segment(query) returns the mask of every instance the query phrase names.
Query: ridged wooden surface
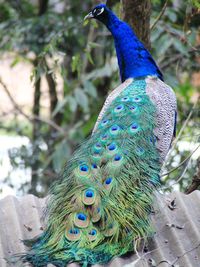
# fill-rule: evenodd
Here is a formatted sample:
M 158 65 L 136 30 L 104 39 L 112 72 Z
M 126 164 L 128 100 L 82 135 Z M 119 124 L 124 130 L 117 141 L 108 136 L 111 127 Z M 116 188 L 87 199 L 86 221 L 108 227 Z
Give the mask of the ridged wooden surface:
M 113 267 L 144 267 L 148 266 L 167 267 L 200 267 L 200 191 L 196 191 L 190 195 L 186 195 L 177 192 L 166 196 L 158 195 L 155 201 L 154 209 L 155 213 L 151 215 L 155 231 L 154 237 L 150 239 L 145 249 L 139 249 L 138 254 L 132 254 L 124 258 L 116 258 L 106 266 Z M 32 195 L 27 195 L 21 198 L 9 196 L 0 201 L 0 267 L 4 267 L 23 266 L 20 264 L 8 264 L 6 260 L 12 255 L 17 253 L 24 252 L 26 249 L 20 240 L 31 238 L 41 233 L 43 228 L 42 211 L 46 200 L 37 198 Z M 169 204 L 175 199 L 176 206 Z M 80 266 L 76 264 L 67 265 L 71 267 Z M 94 265 L 96 267 L 101 265 Z

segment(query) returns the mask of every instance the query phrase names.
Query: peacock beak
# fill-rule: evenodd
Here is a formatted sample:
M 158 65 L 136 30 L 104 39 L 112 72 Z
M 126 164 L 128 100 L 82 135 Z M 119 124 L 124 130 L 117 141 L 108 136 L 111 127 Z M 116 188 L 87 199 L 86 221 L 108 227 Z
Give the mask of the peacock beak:
M 91 11 L 90 13 L 85 16 L 84 19 L 85 20 L 89 19 L 94 18 L 94 17 Z

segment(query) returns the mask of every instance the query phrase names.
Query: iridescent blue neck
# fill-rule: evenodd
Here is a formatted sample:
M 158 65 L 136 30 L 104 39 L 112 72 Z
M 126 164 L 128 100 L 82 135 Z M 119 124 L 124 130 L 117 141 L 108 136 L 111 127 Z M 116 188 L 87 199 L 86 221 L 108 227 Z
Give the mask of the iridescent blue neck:
M 118 19 L 114 13 L 110 10 L 107 10 L 107 16 L 100 20 L 105 24 L 112 34 L 114 38 L 116 51 L 117 55 L 120 72 L 121 80 L 124 81 L 129 78 L 136 78 L 145 77 L 150 75 L 152 76 L 156 76 L 163 80 L 162 74 L 155 62 L 150 54 L 144 46 L 138 39 L 130 26 L 124 22 Z

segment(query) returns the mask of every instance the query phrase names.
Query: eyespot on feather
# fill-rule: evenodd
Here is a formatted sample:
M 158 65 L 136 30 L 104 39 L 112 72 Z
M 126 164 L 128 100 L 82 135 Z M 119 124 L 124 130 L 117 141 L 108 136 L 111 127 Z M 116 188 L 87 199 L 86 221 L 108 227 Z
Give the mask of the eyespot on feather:
M 121 113 L 124 109 L 124 105 L 120 104 L 121 105 L 117 105 L 114 109 L 114 113 Z
M 79 240 L 81 236 L 81 232 L 80 229 L 76 228 L 69 228 L 71 229 L 66 229 L 65 233 L 65 237 L 70 241 L 77 241 Z
M 117 146 L 116 143 L 113 142 L 111 143 L 107 146 L 107 149 L 110 151 L 116 151 L 117 150 Z
M 108 190 L 110 190 L 112 187 L 113 178 L 111 177 L 109 177 L 105 179 L 104 183 L 104 187 Z
M 139 125 L 135 122 L 134 123 L 133 122 L 129 128 L 130 133 L 134 133 L 138 132 L 140 128 L 139 129 Z
M 90 205 L 94 204 L 96 197 L 96 192 L 92 189 L 91 188 L 84 190 L 82 193 L 82 202 L 86 205 Z
M 112 127 L 111 125 L 110 132 L 112 135 L 117 135 L 119 133 L 120 129 L 121 128 L 117 125 L 113 125 Z
M 112 180 L 111 176 L 110 178 L 109 176 L 105 181 L 106 186 L 107 185 L 111 184 Z
M 104 126 L 102 127 L 106 126 L 109 122 L 109 120 L 105 119 L 103 119 L 101 123 L 101 126 Z
M 132 101 L 135 102 L 141 102 L 142 98 L 138 96 L 134 96 L 136 97 L 133 97 Z
M 92 228 L 94 229 L 89 230 L 88 235 L 88 237 L 90 241 L 95 241 L 97 237 L 98 233 L 96 229 Z
M 85 176 L 85 178 L 89 178 L 91 176 L 91 172 L 89 166 L 87 164 L 83 163 L 79 165 L 75 170 L 75 174 L 76 176 L 84 178 Z
M 109 135 L 107 134 L 103 134 L 100 138 L 102 144 L 106 144 L 108 141 Z
M 74 223 L 77 227 L 82 228 L 84 228 L 88 227 L 89 223 L 89 218 L 86 214 L 82 213 L 76 213 L 74 216 Z
M 93 151 L 96 153 L 100 153 L 103 149 L 102 145 L 100 143 L 96 143 L 93 147 Z
M 81 165 L 80 167 L 80 171 L 84 172 L 88 172 L 89 168 L 87 165 Z
M 137 110 L 137 106 L 132 105 L 132 106 L 129 107 L 129 110 L 133 113 L 135 113 Z
M 126 97 L 121 98 L 122 103 L 123 102 L 127 102 L 130 101 L 130 98 L 125 96 Z
M 116 154 L 114 158 L 114 161 L 120 161 L 122 158 L 122 156 L 118 154 Z
M 96 164 L 94 163 L 93 162 L 92 167 L 93 169 L 97 169 L 98 168 Z
M 110 168 L 112 170 L 117 171 L 118 168 L 124 164 L 124 162 L 125 158 L 120 154 L 115 154 L 113 158 L 112 157 L 112 161 L 111 159 L 108 164 L 108 168 Z

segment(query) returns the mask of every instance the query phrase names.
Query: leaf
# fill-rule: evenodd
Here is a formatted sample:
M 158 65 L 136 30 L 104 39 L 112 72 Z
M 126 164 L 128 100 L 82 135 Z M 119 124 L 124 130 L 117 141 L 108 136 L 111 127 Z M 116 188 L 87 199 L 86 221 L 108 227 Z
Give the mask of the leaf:
M 89 107 L 88 97 L 86 95 L 83 90 L 84 89 L 78 88 L 76 88 L 74 92 L 75 98 L 78 104 L 82 107 L 85 112 L 87 112 Z
M 93 84 L 93 83 L 88 80 L 85 80 L 84 83 L 84 91 L 88 93 L 88 94 L 94 98 L 97 98 L 97 92 L 96 88 Z
M 173 88 L 177 86 L 178 86 L 179 83 L 177 79 L 176 75 L 173 74 L 173 75 L 170 73 L 166 72 L 164 75 L 165 77 L 165 82 L 171 86 Z
M 167 9 L 167 13 L 166 11 L 168 18 L 169 16 L 169 18 L 174 24 L 177 20 L 177 16 L 176 12 L 171 9 Z
M 10 66 L 12 68 L 16 66 L 20 61 L 20 57 L 17 56 L 12 62 Z
M 80 65 L 80 54 L 77 54 L 73 56 L 72 58 L 71 69 L 72 67 L 72 72 L 78 71 L 79 73 Z
M 93 79 L 106 77 L 110 77 L 112 74 L 116 69 L 117 63 L 115 66 L 115 62 L 110 63 L 106 63 L 104 67 L 97 69 L 96 70 L 92 72 L 87 75 L 87 80 Z
M 96 20 L 92 19 L 91 21 L 92 25 L 92 27 L 97 28 L 98 28 L 98 24 Z
M 64 140 L 56 146 L 55 151 L 52 155 L 52 159 L 53 165 L 54 170 L 58 173 L 61 171 L 66 161 L 69 157 L 71 153 L 70 147 L 69 147 L 68 143 Z
M 88 49 L 85 49 L 85 52 L 88 59 L 91 64 L 94 65 L 94 62 L 92 58 L 91 53 Z
M 68 101 L 68 97 L 65 97 L 63 100 L 58 102 L 55 109 L 54 110 L 52 114 L 53 117 L 59 112 L 61 111 Z
M 82 125 L 82 130 L 85 136 L 86 136 L 91 132 L 91 128 L 92 130 L 94 126 L 97 119 L 97 114 L 93 114 L 95 115 L 92 115 L 88 121 L 84 123 L 83 127 Z
M 75 112 L 77 108 L 77 102 L 75 98 L 71 96 L 69 96 L 68 99 L 69 103 L 69 107 L 71 112 Z
M 162 35 L 163 31 L 162 27 L 159 27 L 159 24 L 156 28 L 156 30 L 153 30 L 151 36 L 151 42 L 153 43 Z
M 174 43 L 173 44 L 174 46 L 181 54 L 188 55 L 188 51 L 184 44 L 179 40 L 176 39 Z
M 167 34 L 163 34 L 157 41 L 156 46 L 156 50 L 159 57 L 164 55 L 169 47 L 172 45 L 173 41 L 173 39 Z
M 90 48 L 102 47 L 100 48 L 104 47 L 98 43 L 94 42 L 89 42 L 88 45 Z
M 199 0 L 190 0 L 191 3 L 192 1 L 192 3 L 195 7 L 200 8 L 200 4 Z
M 88 25 L 89 21 L 88 19 L 87 19 L 83 21 L 83 25 L 84 27 Z

